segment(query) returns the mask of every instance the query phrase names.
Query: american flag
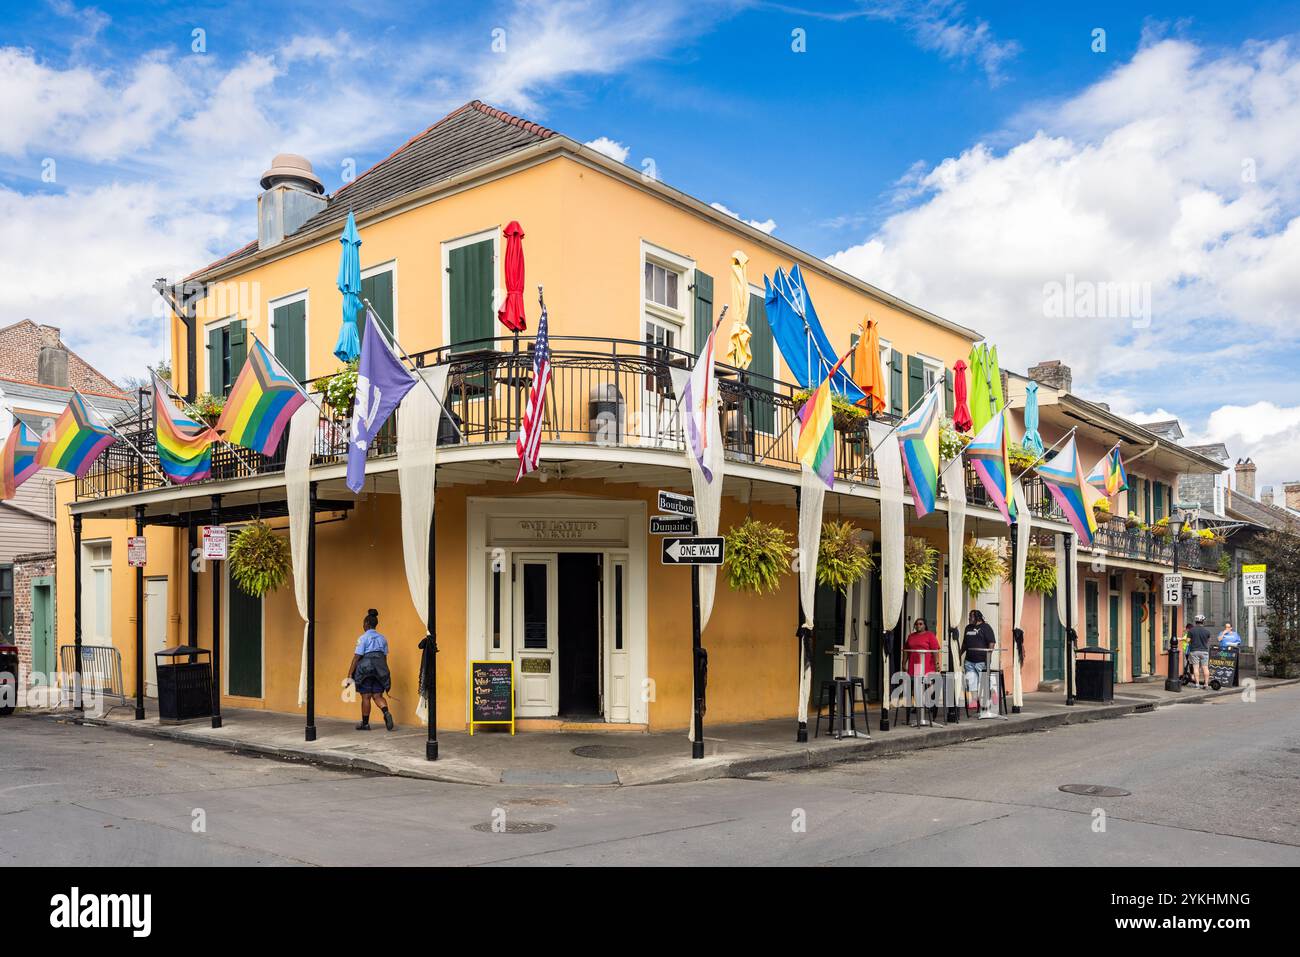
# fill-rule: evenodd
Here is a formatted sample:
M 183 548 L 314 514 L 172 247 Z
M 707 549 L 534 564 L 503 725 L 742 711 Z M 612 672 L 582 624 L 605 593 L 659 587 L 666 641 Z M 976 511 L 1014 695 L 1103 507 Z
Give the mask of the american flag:
M 543 302 L 540 311 L 540 315 L 533 355 L 533 374 L 529 394 L 516 444 L 519 466 L 515 482 L 538 468 L 545 398 L 551 375 L 551 369 L 547 311 Z

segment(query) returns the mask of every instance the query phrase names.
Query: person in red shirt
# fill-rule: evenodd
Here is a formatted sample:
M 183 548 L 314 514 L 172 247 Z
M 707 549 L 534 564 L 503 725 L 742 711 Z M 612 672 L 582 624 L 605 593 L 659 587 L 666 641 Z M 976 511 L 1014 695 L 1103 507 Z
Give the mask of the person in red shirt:
M 907 668 L 909 676 L 914 677 L 938 672 L 938 653 L 940 646 L 935 632 L 928 630 L 924 618 L 918 618 L 914 621 L 912 633 L 905 638 L 904 647 L 908 654 Z M 921 654 L 922 651 L 929 651 L 929 654 Z

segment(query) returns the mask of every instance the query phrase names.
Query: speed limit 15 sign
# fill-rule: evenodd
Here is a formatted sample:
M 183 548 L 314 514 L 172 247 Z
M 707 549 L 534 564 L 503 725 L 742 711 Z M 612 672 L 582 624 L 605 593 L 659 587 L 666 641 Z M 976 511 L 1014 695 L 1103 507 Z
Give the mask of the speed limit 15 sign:
M 1182 602 L 1183 575 L 1168 574 L 1163 577 L 1163 604 L 1167 606 L 1180 606 Z
M 1266 565 L 1242 565 L 1243 604 L 1247 607 L 1261 607 L 1266 606 Z

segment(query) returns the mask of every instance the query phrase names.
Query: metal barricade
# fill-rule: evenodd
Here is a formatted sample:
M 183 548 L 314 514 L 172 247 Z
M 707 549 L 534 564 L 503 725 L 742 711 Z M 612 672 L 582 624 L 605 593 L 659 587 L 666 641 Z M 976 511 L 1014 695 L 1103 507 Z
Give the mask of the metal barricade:
M 82 644 L 82 693 L 125 700 L 120 652 L 113 646 L 88 645 Z M 65 697 L 71 700 L 76 670 L 76 645 L 62 645 L 59 649 L 60 671 L 64 677 Z

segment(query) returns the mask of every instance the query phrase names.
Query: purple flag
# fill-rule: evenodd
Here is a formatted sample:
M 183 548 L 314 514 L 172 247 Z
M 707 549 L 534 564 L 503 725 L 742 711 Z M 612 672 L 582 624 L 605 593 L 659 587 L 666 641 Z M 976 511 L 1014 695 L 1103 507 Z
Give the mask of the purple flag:
M 366 308 L 366 328 L 362 343 L 355 394 L 351 433 L 348 450 L 347 485 L 356 494 L 364 487 L 366 453 L 374 437 L 417 380 L 393 351 L 372 309 Z

